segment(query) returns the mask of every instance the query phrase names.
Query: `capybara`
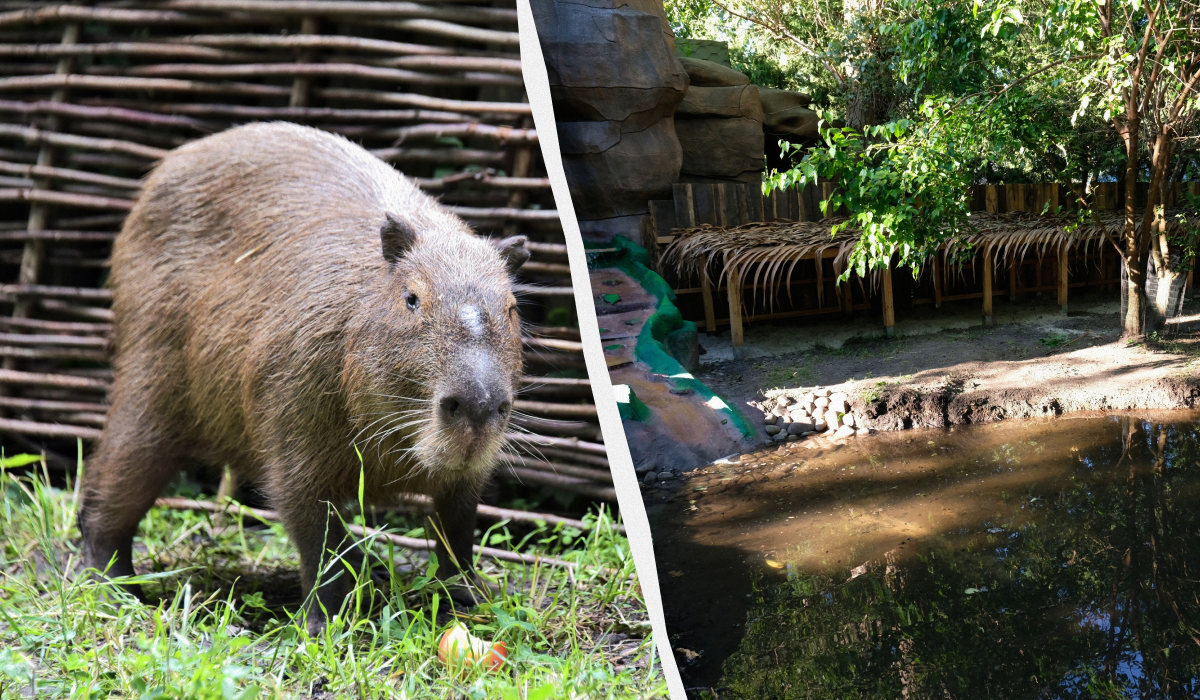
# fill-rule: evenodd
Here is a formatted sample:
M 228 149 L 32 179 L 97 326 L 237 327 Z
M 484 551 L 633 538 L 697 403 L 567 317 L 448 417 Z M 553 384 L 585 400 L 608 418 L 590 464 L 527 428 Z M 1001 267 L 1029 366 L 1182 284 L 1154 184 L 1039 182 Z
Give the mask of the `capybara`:
M 441 576 L 469 570 L 479 492 L 503 443 L 522 364 L 520 324 L 510 276 L 529 256 L 521 235 L 494 242 L 479 236 L 394 169 L 344 138 L 286 122 L 245 125 L 192 142 L 168 154 L 150 175 L 113 248 L 110 282 L 115 320 L 111 409 L 85 479 L 80 519 L 86 565 L 112 576 L 132 575 L 131 544 L 140 520 L 175 474 L 191 460 L 229 466 L 240 479 L 259 483 L 299 551 L 308 627 L 318 631 L 340 608 L 352 585 L 343 565 L 329 566 L 331 552 L 358 557 L 336 511 L 357 502 L 361 475 L 367 500 L 380 503 L 405 491 L 433 496 Z

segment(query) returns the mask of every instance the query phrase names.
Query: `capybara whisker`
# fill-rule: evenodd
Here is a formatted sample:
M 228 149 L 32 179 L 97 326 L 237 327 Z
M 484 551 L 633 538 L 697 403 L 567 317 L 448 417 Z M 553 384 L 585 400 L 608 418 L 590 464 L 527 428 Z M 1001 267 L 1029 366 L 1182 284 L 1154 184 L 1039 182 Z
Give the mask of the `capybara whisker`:
M 360 477 L 370 502 L 388 502 L 404 491 L 431 495 L 444 539 L 438 542 L 439 578 L 470 572 L 476 504 L 504 441 L 522 371 L 522 329 L 511 279 L 529 256 L 523 236 L 484 239 L 396 170 L 345 138 L 294 124 L 257 122 L 198 140 L 170 152 L 148 176 L 112 248 L 113 380 L 106 422 L 84 481 L 79 519 L 86 567 L 111 566 L 110 577 L 133 575 L 132 544 L 140 520 L 183 463 L 193 460 L 232 465 L 244 482 L 261 486 L 299 551 L 307 625 L 316 633 L 341 606 L 352 585 L 343 565 L 360 563 L 364 554 L 341 522 L 358 500 Z
M 394 413 L 388 412 L 384 413 L 378 418 L 362 428 L 352 439 L 357 440 L 365 433 L 373 427 L 377 425 L 399 417 L 404 417 L 407 415 L 418 415 L 428 413 L 424 410 L 407 411 Z

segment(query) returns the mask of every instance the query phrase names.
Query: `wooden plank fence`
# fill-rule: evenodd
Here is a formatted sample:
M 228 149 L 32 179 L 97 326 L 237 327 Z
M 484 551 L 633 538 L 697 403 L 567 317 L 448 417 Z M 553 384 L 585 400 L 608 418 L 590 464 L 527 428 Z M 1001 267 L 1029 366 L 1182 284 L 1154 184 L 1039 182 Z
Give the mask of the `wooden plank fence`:
M 834 183 L 821 183 L 763 195 L 757 183 L 676 183 L 670 200 L 651 200 L 642 230 L 642 242 L 660 273 L 669 278 L 679 297 L 700 296 L 703 317 L 684 311 L 709 334 L 728 324 L 735 347 L 744 344 L 744 323 L 840 313 L 851 317 L 856 311 L 879 310 L 886 334 L 894 334 L 896 304 L 892 265 L 881 271 L 878 293 L 855 274 L 847 283 L 832 283 L 842 269 L 816 270 L 815 265 L 833 269 L 834 247 L 796 259 L 812 261 L 816 274 L 786 281 L 788 288 L 814 284 L 834 284 L 833 294 L 817 295 L 834 301 L 782 311 L 766 310 L 756 313 L 746 305 L 746 291 L 760 288 L 733 273 L 725 286 L 714 285 L 707 273 L 696 280 L 677 280 L 659 265 L 659 252 L 676 239 L 673 231 L 703 224 L 724 227 L 775 220 L 818 221 L 825 218 L 819 204 L 831 196 Z M 997 266 L 988 251 L 979 255 L 982 268 L 978 287 L 947 294 L 940 256 L 935 256 L 924 294 L 911 297 L 911 305 L 933 304 L 936 308 L 946 301 L 981 299 L 984 324 L 992 324 L 994 297 L 1007 295 L 1011 302 L 1026 294 L 1054 293 L 1065 314 L 1071 287 L 1093 286 L 1110 290 L 1120 281 L 1120 260 L 1116 252 L 1103 245 L 1096 251 L 1059 249 L 1049 262 L 1038 254 L 1010 255 Z M 1079 207 L 1071 187 L 1055 183 L 978 185 L 972 187 L 972 210 L 991 213 L 1075 211 Z M 1097 183 L 1091 193 L 1095 210 L 1114 211 L 1124 205 L 1123 183 Z M 1182 201 L 1183 188 L 1200 197 L 1200 182 L 1175 183 L 1166 199 L 1168 208 Z M 1138 183 L 1137 206 L 1145 205 L 1147 183 Z M 996 266 L 1007 278 L 1005 288 L 997 287 L 993 276 Z M 724 319 L 717 316 L 718 305 L 729 308 Z M 1085 271 L 1089 263 L 1097 272 L 1089 277 Z M 707 271 L 714 261 L 703 261 L 700 266 Z M 717 304 L 722 292 L 727 304 Z M 680 310 L 695 306 L 684 301 Z M 1072 280 L 1072 262 L 1078 271 Z M 1189 294 L 1193 278 L 1189 272 Z

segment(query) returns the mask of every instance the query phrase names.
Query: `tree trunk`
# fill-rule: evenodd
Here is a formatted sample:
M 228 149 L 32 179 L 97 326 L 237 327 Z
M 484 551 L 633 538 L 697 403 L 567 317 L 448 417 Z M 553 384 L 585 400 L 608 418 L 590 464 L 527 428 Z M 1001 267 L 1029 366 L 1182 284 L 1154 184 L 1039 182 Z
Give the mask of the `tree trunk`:
M 1162 330 L 1165 326 L 1167 319 L 1173 315 L 1173 302 L 1178 300 L 1178 295 L 1172 296 L 1172 291 L 1179 286 L 1182 275 L 1175 271 L 1167 269 L 1159 278 L 1154 307 L 1154 320 L 1152 325 L 1154 330 Z
M 1127 300 L 1125 311 L 1123 338 L 1130 339 L 1139 339 L 1145 334 L 1145 328 L 1145 267 L 1136 265 L 1132 266 L 1126 265 L 1127 281 Z
M 1146 234 L 1152 241 L 1152 257 L 1157 279 L 1154 328 L 1159 331 L 1165 326 L 1166 320 L 1174 314 L 1174 307 L 1182 293 L 1182 279 L 1178 270 L 1181 251 L 1171 249 L 1167 234 L 1166 209 L 1167 173 L 1173 151 L 1171 137 L 1165 129 L 1161 129 L 1155 140 L 1151 154 L 1151 187 L 1147 195 L 1146 210 L 1143 216 L 1143 228 L 1147 229 L 1153 215 L 1153 234 Z
M 1125 171 L 1124 223 L 1121 242 L 1124 248 L 1122 256 L 1126 263 L 1128 284 L 1126 312 L 1122 337 L 1131 340 L 1139 340 L 1145 334 L 1145 273 L 1149 249 L 1147 231 L 1139 229 L 1136 217 L 1136 185 L 1138 177 L 1138 162 L 1140 115 L 1138 110 L 1136 90 L 1138 86 L 1135 80 L 1132 92 L 1127 91 L 1125 95 L 1126 111 L 1124 124 L 1117 127 L 1124 142 L 1126 154 Z
M 1187 274 L 1178 270 L 1184 252 L 1177 246 L 1172 248 L 1168 241 L 1165 218 L 1159 216 L 1156 221 L 1157 232 L 1152 257 L 1156 279 L 1156 286 L 1153 310 L 1154 314 L 1153 323 L 1147 325 L 1155 330 L 1163 330 L 1167 320 L 1179 313 Z

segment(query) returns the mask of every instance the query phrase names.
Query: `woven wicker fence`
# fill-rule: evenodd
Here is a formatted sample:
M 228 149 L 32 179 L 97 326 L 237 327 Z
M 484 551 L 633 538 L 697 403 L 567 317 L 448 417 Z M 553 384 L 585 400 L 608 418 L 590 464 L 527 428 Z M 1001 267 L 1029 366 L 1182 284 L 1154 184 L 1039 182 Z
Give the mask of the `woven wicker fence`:
M 310 0 L 169 0 L 164 2 L 0 3 L 0 362 L 0 442 L 6 450 L 45 450 L 52 459 L 73 462 L 76 439 L 93 442 L 105 420 L 105 392 L 111 380 L 106 348 L 112 317 L 105 283 L 109 250 L 144 176 L 166 152 L 191 140 L 246 122 L 285 119 L 347 136 L 411 177 L 484 235 L 527 234 L 534 257 L 521 271 L 522 313 L 528 327 L 525 387 L 514 408 L 528 416 L 502 475 L 509 480 L 563 489 L 599 499 L 616 500 L 582 358 L 562 232 L 544 171 L 521 76 L 515 10 L 511 3 L 431 3 Z

